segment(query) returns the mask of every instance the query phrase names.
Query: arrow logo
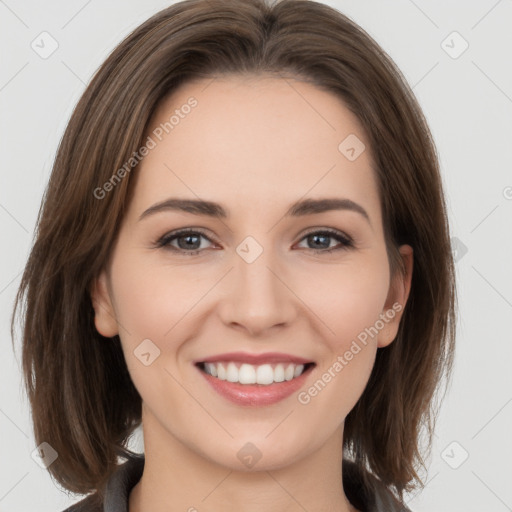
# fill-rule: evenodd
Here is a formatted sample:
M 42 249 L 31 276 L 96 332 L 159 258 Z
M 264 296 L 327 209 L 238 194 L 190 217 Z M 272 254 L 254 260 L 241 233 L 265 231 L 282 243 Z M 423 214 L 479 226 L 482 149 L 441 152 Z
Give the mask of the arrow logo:
M 160 350 L 156 344 L 149 339 L 145 339 L 138 345 L 134 351 L 134 355 L 136 356 L 143 365 L 148 366 L 152 364 L 160 355 Z
M 252 443 L 248 442 L 238 451 L 237 456 L 238 458 L 246 467 L 251 468 L 261 459 L 262 455 L 261 451 Z
M 252 236 L 248 236 L 240 242 L 236 249 L 237 252 L 246 263 L 251 263 L 257 259 L 263 251 L 262 247 Z
M 46 469 L 58 458 L 58 454 L 49 443 L 44 442 L 34 449 L 31 454 L 32 459 L 38 464 L 41 468 Z
M 441 453 L 441 457 L 445 462 L 450 467 L 455 470 L 459 468 L 468 458 L 469 454 L 459 442 L 453 440 Z
M 365 150 L 365 146 L 361 139 L 352 133 L 347 136 L 338 146 L 338 149 L 343 156 L 348 160 L 352 162 L 356 160 Z

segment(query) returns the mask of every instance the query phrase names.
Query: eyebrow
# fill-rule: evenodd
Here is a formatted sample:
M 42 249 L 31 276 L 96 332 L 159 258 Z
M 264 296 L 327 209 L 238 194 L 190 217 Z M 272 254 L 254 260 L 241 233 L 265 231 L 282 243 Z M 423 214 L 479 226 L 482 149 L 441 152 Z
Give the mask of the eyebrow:
M 170 198 L 153 205 L 144 211 L 139 217 L 139 221 L 149 216 L 159 212 L 170 211 L 180 211 L 197 215 L 209 216 L 214 218 L 225 219 L 229 217 L 228 211 L 220 204 L 210 201 L 194 199 Z M 285 217 L 299 217 L 309 215 L 322 213 L 335 210 L 346 210 L 355 212 L 361 215 L 371 224 L 368 213 L 362 206 L 349 199 L 343 198 L 326 198 L 322 199 L 310 199 L 300 200 L 292 204 L 285 214 Z

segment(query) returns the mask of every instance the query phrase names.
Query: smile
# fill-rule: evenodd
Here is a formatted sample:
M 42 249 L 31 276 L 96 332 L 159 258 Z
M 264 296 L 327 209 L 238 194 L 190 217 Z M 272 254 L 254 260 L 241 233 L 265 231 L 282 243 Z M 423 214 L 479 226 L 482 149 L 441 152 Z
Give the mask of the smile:
M 214 356 L 200 361 L 196 361 L 195 365 L 212 389 L 219 395 L 237 405 L 248 406 L 268 406 L 283 400 L 299 390 L 304 384 L 316 364 L 303 358 L 285 354 L 269 353 L 259 355 L 243 353 L 231 353 Z
M 274 383 L 280 383 L 285 381 L 289 381 L 302 375 L 309 365 L 314 363 L 302 364 L 287 363 L 289 364 L 278 363 L 257 365 L 244 363 L 240 363 L 230 362 L 202 363 L 201 369 L 209 375 L 220 380 L 248 385 L 252 384 L 256 384 L 268 386 Z

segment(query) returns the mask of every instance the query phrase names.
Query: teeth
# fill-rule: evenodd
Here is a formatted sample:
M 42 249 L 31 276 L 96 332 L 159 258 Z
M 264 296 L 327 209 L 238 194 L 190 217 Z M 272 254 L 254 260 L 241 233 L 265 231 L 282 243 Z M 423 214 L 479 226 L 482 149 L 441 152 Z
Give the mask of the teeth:
M 253 384 L 257 382 L 257 375 L 255 367 L 251 365 L 247 364 L 242 364 L 238 372 L 238 381 L 242 384 Z M 259 370 L 261 368 L 258 368 L 258 372 Z M 229 363 L 232 364 L 234 363 Z
M 304 364 L 297 365 L 292 363 L 286 364 L 279 363 L 275 365 L 265 364 L 257 366 L 245 363 L 238 366 L 232 361 L 227 363 L 204 363 L 204 369 L 206 373 L 221 380 L 226 380 L 233 383 L 269 385 L 275 382 L 279 382 L 288 381 L 300 376 L 304 370 Z
M 217 377 L 218 373 L 217 370 L 217 366 L 211 363 L 205 363 L 206 371 L 211 375 L 215 377 Z M 222 380 L 225 380 L 225 376 L 224 379 Z
M 228 364 L 226 374 L 226 380 L 229 382 L 238 382 L 239 376 L 239 372 L 235 364 L 231 362 L 231 363 Z
M 293 379 L 294 375 L 294 371 L 295 369 L 292 365 L 288 365 L 285 370 L 284 372 L 285 380 L 289 381 L 289 380 Z
M 285 374 L 284 367 L 282 364 L 278 364 L 274 369 L 274 381 L 277 382 L 283 382 L 285 379 Z
M 256 372 L 255 379 L 256 383 L 266 385 L 272 384 L 274 381 L 274 372 L 270 364 L 263 364 L 265 365 L 258 366 Z M 240 382 L 243 383 L 242 379 L 240 374 Z M 241 369 L 245 366 L 251 366 L 249 365 L 242 365 Z
M 293 377 L 299 377 L 303 371 L 304 367 L 304 365 L 299 365 L 301 366 L 296 366 L 294 370 Z
M 219 378 L 221 380 L 226 380 L 226 372 L 225 367 L 221 364 L 215 365 L 211 363 L 210 363 L 213 367 L 217 366 L 217 378 Z M 214 376 L 213 372 L 212 371 L 211 375 Z

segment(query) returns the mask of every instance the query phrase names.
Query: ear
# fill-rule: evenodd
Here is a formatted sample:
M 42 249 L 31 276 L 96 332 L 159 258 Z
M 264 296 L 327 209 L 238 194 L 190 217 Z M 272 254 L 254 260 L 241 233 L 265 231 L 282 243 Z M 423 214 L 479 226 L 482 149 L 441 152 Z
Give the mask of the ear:
M 378 348 L 385 347 L 392 343 L 397 335 L 399 326 L 405 307 L 410 292 L 413 268 L 413 250 L 411 246 L 407 245 L 402 245 L 399 249 L 400 255 L 402 259 L 405 271 L 405 275 L 399 270 L 396 271 L 394 276 L 391 276 L 391 281 L 387 298 L 381 317 L 384 324 L 383 329 L 379 332 L 378 341 Z
M 90 292 L 92 303 L 95 313 L 94 319 L 96 328 L 99 333 L 106 337 L 113 337 L 119 333 L 115 312 L 113 306 L 107 273 L 104 269 L 97 278 L 91 283 Z

